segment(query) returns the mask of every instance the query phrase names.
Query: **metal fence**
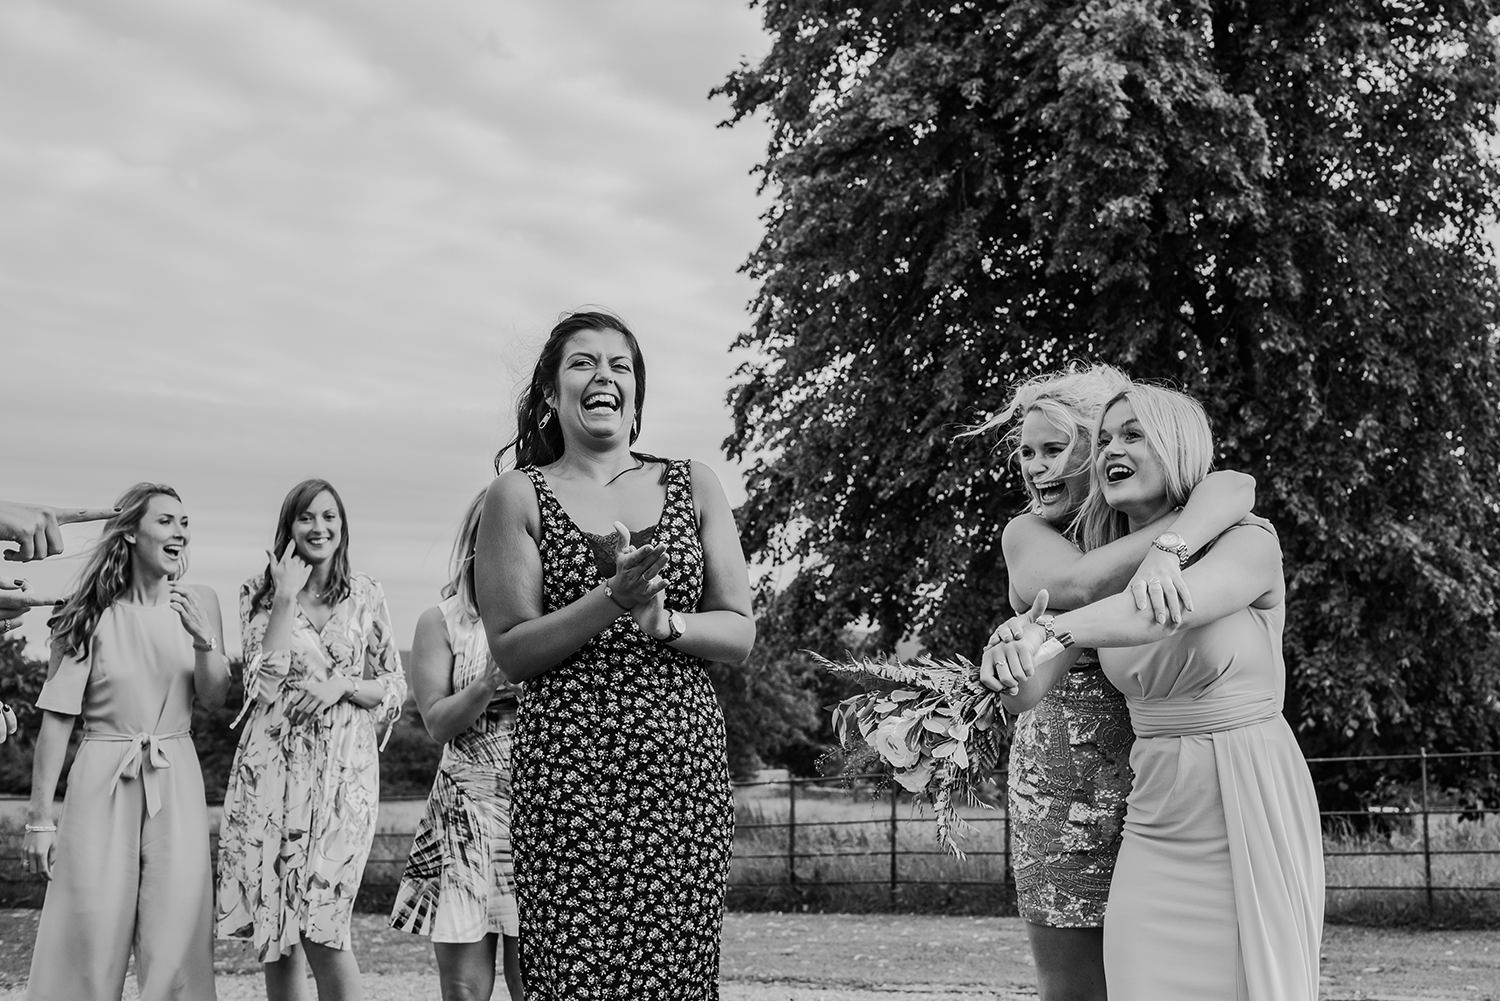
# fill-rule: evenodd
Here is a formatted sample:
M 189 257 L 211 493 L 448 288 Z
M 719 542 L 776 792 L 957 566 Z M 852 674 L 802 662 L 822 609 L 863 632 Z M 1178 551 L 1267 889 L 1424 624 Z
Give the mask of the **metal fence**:
M 888 909 L 938 909 L 995 914 L 1015 913 L 1003 773 L 984 792 L 992 807 L 964 811 L 973 829 L 960 860 L 938 844 L 931 813 L 917 808 L 907 793 L 856 780 L 820 778 L 774 778 L 736 784 L 737 821 L 730 884 L 731 906 L 861 910 Z M 1323 811 L 1330 905 L 1342 894 L 1389 898 L 1431 914 L 1476 906 L 1500 917 L 1500 805 L 1459 804 L 1433 780 L 1434 769 L 1462 758 L 1469 768 L 1500 769 L 1500 752 L 1431 754 L 1419 754 L 1309 759 L 1316 778 L 1330 780 L 1328 769 L 1376 769 L 1399 794 L 1364 809 Z M 377 910 L 389 905 L 408 852 L 420 800 L 382 804 L 383 824 L 373 846 L 361 894 L 361 907 Z M 20 855 L 20 822 L 0 826 L 0 905 L 29 905 L 40 901 L 42 886 L 25 874 Z
M 741 806 L 730 891 L 767 887 L 769 877 L 795 897 L 818 887 L 879 888 L 892 907 L 914 886 L 988 887 L 990 901 L 1000 903 L 1002 912 L 1013 908 L 1014 890 L 1010 862 L 1010 823 L 1004 807 L 1004 774 L 996 773 L 988 798 L 996 807 L 969 817 L 976 831 L 964 844 L 967 858 L 959 861 L 937 847 L 930 814 L 916 814 L 909 797 L 898 789 L 883 790 L 877 807 L 868 792 L 839 790 L 826 779 L 785 778 L 738 785 Z M 1422 753 L 1308 759 L 1316 778 L 1330 780 L 1330 770 L 1353 765 L 1380 770 L 1401 793 L 1388 802 L 1357 809 L 1322 811 L 1330 899 L 1342 894 L 1384 895 L 1410 903 L 1414 895 L 1430 914 L 1439 910 L 1441 895 L 1460 897 L 1500 893 L 1500 805 L 1459 804 L 1435 783 L 1432 773 L 1437 762 L 1463 760 L 1470 766 L 1493 770 L 1500 762 L 1500 752 Z M 868 817 L 825 808 L 831 796 L 842 795 L 846 802 L 866 801 Z M 825 867 L 827 872 L 808 872 L 818 861 L 864 859 L 864 866 Z M 746 804 L 764 803 L 774 788 L 780 816 L 764 808 L 746 811 Z

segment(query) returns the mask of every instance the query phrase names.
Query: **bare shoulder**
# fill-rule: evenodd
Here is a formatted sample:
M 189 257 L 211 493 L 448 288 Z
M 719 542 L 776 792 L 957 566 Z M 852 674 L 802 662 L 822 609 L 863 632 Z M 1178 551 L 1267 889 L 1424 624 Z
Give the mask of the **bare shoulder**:
M 212 587 L 205 584 L 187 584 L 183 587 L 201 603 L 218 605 L 219 601 L 218 594 Z
M 1002 550 L 1008 550 L 1037 539 L 1055 537 L 1060 534 L 1049 522 L 1035 514 L 1028 512 L 1023 512 L 1009 520 L 1002 531 Z
M 729 510 L 729 506 L 726 494 L 718 477 L 708 465 L 699 460 L 689 459 L 690 479 L 695 506 L 700 514 L 711 509 Z
M 707 464 L 699 460 L 689 459 L 689 464 L 691 479 L 695 491 L 701 488 L 723 495 L 723 489 L 719 478 Z
M 492 481 L 486 492 L 485 512 L 493 517 L 513 521 L 518 520 L 532 525 L 538 518 L 539 501 L 535 485 L 527 474 L 517 469 L 510 469 L 499 474 Z
M 415 632 L 417 639 L 438 635 L 446 635 L 446 627 L 442 609 L 438 606 L 430 606 L 422 612 L 418 619 Z

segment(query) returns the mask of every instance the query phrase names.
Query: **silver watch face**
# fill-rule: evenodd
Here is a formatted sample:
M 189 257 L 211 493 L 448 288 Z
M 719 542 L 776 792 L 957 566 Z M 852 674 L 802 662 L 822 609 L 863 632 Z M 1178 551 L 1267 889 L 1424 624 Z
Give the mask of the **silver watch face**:
M 1154 540 L 1156 545 L 1161 548 L 1171 550 L 1186 548 L 1186 542 L 1180 535 L 1174 532 L 1167 532 L 1161 534 Z

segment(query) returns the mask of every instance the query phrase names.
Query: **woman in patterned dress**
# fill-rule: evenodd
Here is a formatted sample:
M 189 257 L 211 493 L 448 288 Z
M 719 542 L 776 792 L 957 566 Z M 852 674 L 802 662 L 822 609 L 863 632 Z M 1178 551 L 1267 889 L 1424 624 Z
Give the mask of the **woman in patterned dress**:
M 223 704 L 230 685 L 218 599 L 210 588 L 177 583 L 186 567 L 190 537 L 187 516 L 176 492 L 164 485 L 141 483 L 124 493 L 74 592 L 50 620 L 52 647 L 48 676 L 35 704 L 43 716 L 33 762 L 32 794 L 23 852 L 31 870 L 49 880 L 33 953 L 27 996 L 32 1001 L 119 1001 L 131 955 L 135 957 L 139 997 L 145 1001 L 210 1001 L 216 996 L 212 960 L 212 884 L 208 816 L 201 773 L 189 730 L 194 699 L 213 709 Z M 84 734 L 71 768 L 61 819 L 53 821 L 54 795 L 71 734 L 81 719 Z
M 312 478 L 295 486 L 283 502 L 266 570 L 241 585 L 240 602 L 245 664 L 245 724 L 228 779 L 220 831 L 218 898 L 215 926 L 219 938 L 250 938 L 263 965 L 269 1001 L 302 997 L 305 978 L 302 956 L 312 970 L 320 999 L 360 998 L 359 969 L 349 945 L 352 909 L 374 834 L 378 801 L 377 727 L 394 724 L 407 690 L 381 585 L 348 567 L 349 538 L 343 502 L 329 482 Z
M 510 843 L 511 781 L 511 745 L 519 688 L 508 683 L 491 656 L 474 598 L 474 558 L 484 491 L 470 503 L 454 546 L 451 576 L 439 605 L 427 609 L 418 621 L 408 668 L 411 687 L 428 733 L 445 747 L 424 816 L 418 826 L 390 919 L 393 927 L 432 938 L 443 1001 L 487 1001 L 493 994 L 498 939 L 511 1001 L 523 999 L 517 940 L 518 921 Z
M 1027 612 L 1005 623 L 1007 638 L 985 652 L 981 677 L 1010 707 L 1022 710 L 1058 679 L 1070 644 L 1096 646 L 1106 675 L 1125 696 L 1136 740 L 1131 751 L 1133 778 L 1104 929 L 1105 964 L 1112 1001 L 1316 1001 L 1324 880 L 1318 807 L 1306 764 L 1283 712 L 1286 679 L 1281 647 L 1286 593 L 1279 542 L 1268 521 L 1248 517 L 1211 540 L 1183 574 L 1196 599 L 1176 622 L 1142 615 L 1127 596 L 1115 595 L 1049 617 L 1045 590 Z M 1213 441 L 1204 411 L 1192 397 L 1159 387 L 1132 385 L 1106 402 L 1091 434 L 1094 482 L 1078 523 L 1085 545 L 1101 546 L 1161 519 L 1203 480 L 1213 458 Z
M 526 991 L 534 1001 L 609 999 L 692 1001 L 718 998 L 719 944 L 734 817 L 721 710 L 703 669 L 704 661 L 743 662 L 755 640 L 747 571 L 729 505 L 717 480 L 702 463 L 632 453 L 645 396 L 645 367 L 636 339 L 619 318 L 601 311 L 567 315 L 551 332 L 517 408 L 517 436 L 498 456 L 515 449 L 516 469 L 499 474 L 489 488 L 481 522 L 476 569 L 479 604 L 492 652 L 507 677 L 526 686 L 516 726 L 513 840 Z
M 1123 697 L 1105 678 L 1092 651 L 1081 651 L 1071 669 L 1034 709 L 1017 716 L 1012 737 L 1008 784 L 1014 867 L 1020 913 L 1026 921 L 1042 999 L 1104 999 L 1103 920 L 1130 784 L 1129 755 L 1133 737 Z M 1180 582 L 1178 554 L 1161 548 L 1167 543 L 1197 548 L 1248 513 L 1254 500 L 1254 478 L 1229 471 L 1212 474 L 1193 494 L 1186 507 L 1110 545 L 1082 553 L 1067 532 L 1089 490 L 1089 425 L 1111 394 L 1131 384 L 1124 374 L 1106 365 L 1040 376 L 1016 386 L 1005 409 L 974 431 L 1012 424 L 1006 439 L 1018 463 L 1032 509 L 1010 520 L 1002 535 L 1012 609 L 1026 610 L 1040 589 L 1048 589 L 1058 607 L 1073 607 L 1129 587 L 1140 605 L 1163 617 L 1178 617 L 1190 597 Z

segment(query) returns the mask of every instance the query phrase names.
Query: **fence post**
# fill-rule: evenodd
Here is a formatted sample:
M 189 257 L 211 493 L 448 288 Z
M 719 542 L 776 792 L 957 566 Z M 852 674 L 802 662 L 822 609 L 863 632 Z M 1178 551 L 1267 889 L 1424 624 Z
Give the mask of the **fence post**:
M 1420 749 L 1422 829 L 1424 868 L 1424 881 L 1426 901 L 1429 918 L 1433 916 L 1434 904 L 1430 835 L 1428 750 L 1424 747 Z
M 897 844 L 898 836 L 897 801 L 897 785 L 893 782 L 891 787 L 890 810 L 889 843 L 890 853 L 890 873 L 889 894 L 890 904 L 894 910 L 897 898 L 898 864 Z
M 796 777 L 788 775 L 788 835 L 787 854 L 788 882 L 794 889 L 798 881 L 795 866 L 796 838 Z

